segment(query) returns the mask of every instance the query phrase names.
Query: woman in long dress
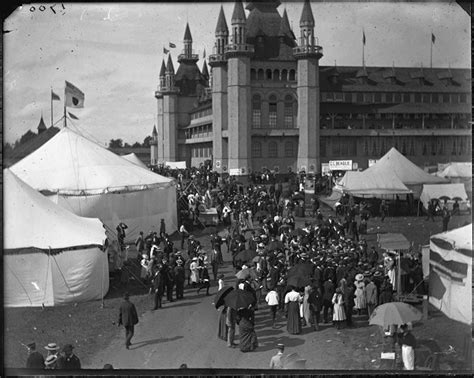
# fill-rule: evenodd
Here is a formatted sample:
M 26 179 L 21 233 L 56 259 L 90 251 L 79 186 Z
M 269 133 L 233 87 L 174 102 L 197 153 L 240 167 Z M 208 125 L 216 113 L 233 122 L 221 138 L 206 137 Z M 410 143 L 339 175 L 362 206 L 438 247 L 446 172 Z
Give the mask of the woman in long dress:
M 218 337 L 218 338 L 227 341 L 228 332 L 228 328 L 226 324 L 227 306 L 223 306 L 223 307 L 219 315 Z
M 310 305 L 308 301 L 309 297 L 311 293 L 312 289 L 311 285 L 307 285 L 304 289 L 303 302 L 302 300 L 301 311 L 301 317 L 303 320 L 303 325 L 306 325 L 311 326 L 311 314 Z
M 362 310 L 366 308 L 365 288 L 365 284 L 363 281 L 364 277 L 361 273 L 356 275 L 356 280 L 354 283 L 356 289 L 354 295 L 355 293 L 355 298 L 354 300 L 355 304 L 354 308 L 357 309 L 358 315 L 360 315 Z
M 192 286 L 194 287 L 199 281 L 199 271 L 198 266 L 199 268 L 198 259 L 195 257 L 194 257 L 190 265 L 190 281 Z
M 239 325 L 239 334 L 240 340 L 239 347 L 242 352 L 247 352 L 255 350 L 258 346 L 258 342 L 256 333 L 254 327 L 255 319 L 253 310 L 249 308 L 245 309 L 242 309 L 237 312 L 237 322 Z
M 341 288 L 337 288 L 335 293 L 332 299 L 333 307 L 333 322 L 334 322 L 337 329 L 341 329 L 343 323 L 346 319 L 343 296 Z
M 293 286 L 290 291 L 286 294 L 284 302 L 286 307 L 287 319 L 287 331 L 291 334 L 298 334 L 301 332 L 300 309 L 299 311 L 300 303 L 304 300 L 300 293 L 297 292 Z

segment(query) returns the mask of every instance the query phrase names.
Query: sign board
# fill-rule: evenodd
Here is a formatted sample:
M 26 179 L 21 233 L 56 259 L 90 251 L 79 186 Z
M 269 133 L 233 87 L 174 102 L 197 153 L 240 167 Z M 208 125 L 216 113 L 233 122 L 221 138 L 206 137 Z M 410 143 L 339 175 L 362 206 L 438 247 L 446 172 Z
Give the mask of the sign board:
M 352 166 L 352 170 L 358 170 L 358 163 L 357 162 L 353 162 Z
M 215 166 L 216 168 L 220 168 L 221 166 L 221 161 L 220 160 L 216 160 L 215 162 Z
M 329 163 L 329 167 L 331 171 L 338 170 L 352 170 L 352 160 L 330 160 Z
M 368 167 L 370 167 L 376 164 L 378 160 L 379 159 L 368 159 Z
M 323 176 L 327 176 L 330 175 L 330 170 L 329 163 L 322 163 L 321 166 L 321 173 Z
M 236 175 L 240 175 L 240 169 L 238 168 L 233 168 L 229 169 L 229 174 L 232 176 Z
M 184 161 L 172 162 L 166 161 L 164 165 L 167 166 L 172 169 L 186 169 L 186 162 Z

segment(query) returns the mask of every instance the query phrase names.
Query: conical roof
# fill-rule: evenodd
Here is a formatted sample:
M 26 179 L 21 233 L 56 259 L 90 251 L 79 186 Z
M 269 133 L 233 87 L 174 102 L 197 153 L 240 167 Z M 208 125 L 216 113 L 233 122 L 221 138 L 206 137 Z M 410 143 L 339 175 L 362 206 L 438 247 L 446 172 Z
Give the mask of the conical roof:
M 235 3 L 233 12 L 231 20 L 232 25 L 233 24 L 237 22 L 245 22 L 246 20 L 245 12 L 244 10 L 243 5 L 241 0 L 237 0 Z
M 206 62 L 207 61 L 204 61 L 202 71 L 202 75 L 207 81 L 209 78 L 209 73 L 208 68 Z
M 363 172 L 378 172 L 380 171 L 389 172 L 393 175 L 395 175 L 406 185 L 432 184 L 433 183 L 447 183 L 445 179 L 431 175 L 420 168 L 404 156 L 396 149 L 393 146 L 378 162 Z
M 167 67 L 166 68 L 166 72 L 172 73 L 173 74 L 175 73 L 173 63 L 171 57 L 171 53 L 168 57 Z
M 157 131 L 156 126 L 155 124 L 152 131 L 152 136 L 156 136 L 157 135 Z
M 106 237 L 104 228 L 99 219 L 79 217 L 51 201 L 28 185 L 8 169 L 3 169 L 4 204 L 4 249 L 25 249 L 34 248 L 46 250 L 53 249 L 62 249 L 81 246 L 102 245 Z
M 313 14 L 309 0 L 305 0 L 300 20 L 300 27 L 307 26 L 314 27 L 315 23 L 314 19 Z
M 192 43 L 192 38 L 189 26 L 189 25 L 187 22 L 184 36 L 184 41 L 191 41 Z
M 280 25 L 279 36 L 288 36 L 293 39 L 295 39 L 295 37 L 293 32 L 291 29 L 286 10 L 285 8 L 284 10 Z
M 11 167 L 12 172 L 36 190 L 71 195 L 101 194 L 115 192 L 123 192 L 144 190 L 150 188 L 167 186 L 171 184 L 172 180 L 154 173 L 148 170 L 138 167 L 103 147 L 68 128 L 64 128 L 46 143 L 38 149 Z
M 45 124 L 43 119 L 43 115 L 41 115 L 41 119 L 40 120 L 37 128 L 38 132 L 39 133 L 46 130 L 47 128 Z
M 164 60 L 162 60 L 162 63 L 159 75 L 159 77 L 164 77 L 165 75 L 166 69 Z
M 215 31 L 216 34 L 228 34 L 228 28 L 224 13 L 222 5 L 221 6 L 218 18 L 217 25 Z

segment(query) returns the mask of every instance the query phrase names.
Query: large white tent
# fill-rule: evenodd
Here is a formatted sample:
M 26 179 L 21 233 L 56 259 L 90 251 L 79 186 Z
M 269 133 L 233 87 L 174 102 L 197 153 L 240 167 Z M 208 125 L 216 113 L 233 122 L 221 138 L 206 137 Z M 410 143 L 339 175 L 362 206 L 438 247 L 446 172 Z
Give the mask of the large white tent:
M 109 286 L 109 275 L 107 253 L 101 249 L 106 237 L 104 228 L 100 220 L 80 217 L 55 204 L 22 181 L 6 168 L 3 172 L 4 206 L 4 305 L 8 307 L 46 306 L 100 299 L 107 293 Z
M 472 162 L 452 162 L 443 166 L 443 169 L 435 173 L 436 176 L 441 177 L 448 179 L 452 183 L 463 183 L 465 187 L 466 192 L 472 192 Z
M 423 203 L 424 208 L 428 209 L 428 205 L 431 200 L 434 199 L 446 198 L 450 200 L 450 211 L 452 208 L 452 203 L 456 197 L 462 202 L 467 203 L 468 197 L 463 184 L 460 183 L 456 184 L 451 184 L 429 185 L 423 185 L 423 189 L 419 200 Z
M 472 323 L 472 223 L 463 227 L 453 230 L 432 236 L 430 239 L 430 262 L 429 285 L 429 300 L 431 304 L 444 313 L 450 318 L 469 325 L 473 324 Z
M 431 175 L 416 165 L 400 153 L 399 151 L 392 147 L 386 154 L 373 165 L 364 171 L 366 173 L 376 173 L 385 172 L 398 177 L 402 183 L 406 185 L 409 189 L 413 191 L 414 198 L 418 199 L 421 193 L 423 184 L 427 184 L 448 183 L 449 181 L 444 178 Z
M 148 168 L 138 157 L 135 153 L 129 153 L 131 154 L 121 155 L 121 157 L 134 164 L 145 169 L 149 169 Z
M 64 128 L 44 145 L 11 167 L 13 172 L 32 187 L 46 195 L 56 203 L 80 216 L 99 218 L 113 235 L 118 224 L 122 222 L 128 226 L 126 241 L 131 241 L 142 231 L 159 230 L 161 218 L 165 220 L 168 233 L 177 229 L 176 189 L 174 180 L 158 175 L 146 169 L 139 167 L 69 129 Z

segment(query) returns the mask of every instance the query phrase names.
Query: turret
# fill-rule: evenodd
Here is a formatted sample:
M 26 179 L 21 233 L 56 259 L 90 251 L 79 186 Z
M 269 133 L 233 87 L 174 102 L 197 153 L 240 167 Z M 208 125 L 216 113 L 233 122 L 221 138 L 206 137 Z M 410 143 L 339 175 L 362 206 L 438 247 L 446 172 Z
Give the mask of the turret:
M 182 53 L 178 57 L 178 62 L 180 63 L 184 61 L 189 62 L 196 62 L 200 59 L 199 58 L 197 54 L 193 54 L 192 46 L 192 42 L 193 42 L 188 22 L 186 25 L 185 32 L 183 40 L 184 49 Z
M 152 132 L 152 143 L 156 143 L 157 142 L 157 138 L 158 134 L 157 132 L 156 125 L 154 125 Z
M 252 54 L 254 50 L 253 46 L 246 43 L 247 29 L 247 23 L 245 13 L 242 2 L 240 0 L 236 0 L 231 20 L 232 29 L 231 44 L 225 48 L 226 57 L 227 59 L 234 56 L 240 55 L 244 55 L 248 56 Z
M 214 54 L 221 56 L 225 55 L 224 54 L 225 48 L 228 44 L 228 40 L 229 32 L 224 13 L 222 5 L 221 6 L 216 27 L 215 34 L 216 39 L 215 48 Z
M 159 82 L 160 82 L 159 86 L 160 90 L 166 87 L 166 68 L 164 60 L 162 60 L 162 63 L 159 75 Z
M 210 77 L 206 62 L 207 61 L 204 61 L 202 71 L 202 76 L 204 80 L 205 80 L 207 84 L 209 83 L 209 79 Z
M 41 119 L 40 120 L 37 128 L 38 132 L 38 134 L 40 134 L 45 131 L 47 130 L 47 128 L 45 124 L 43 119 L 43 115 L 41 115 Z
M 300 20 L 300 36 L 298 46 L 293 49 L 295 58 L 300 58 L 300 55 L 306 56 L 309 54 L 315 56 L 319 59 L 322 57 L 322 48 L 316 44 L 316 39 L 314 35 L 314 29 L 315 23 L 309 0 L 305 0 Z
M 167 65 L 165 71 L 165 86 L 167 91 L 172 91 L 176 89 L 175 86 L 175 73 L 174 68 L 171 57 L 171 53 L 168 57 L 168 60 Z

